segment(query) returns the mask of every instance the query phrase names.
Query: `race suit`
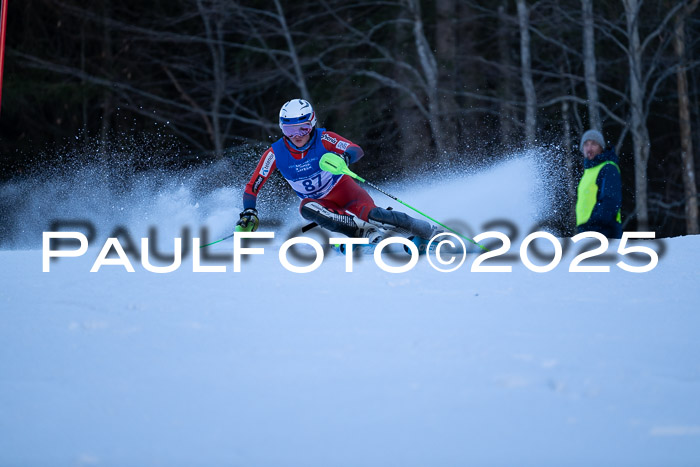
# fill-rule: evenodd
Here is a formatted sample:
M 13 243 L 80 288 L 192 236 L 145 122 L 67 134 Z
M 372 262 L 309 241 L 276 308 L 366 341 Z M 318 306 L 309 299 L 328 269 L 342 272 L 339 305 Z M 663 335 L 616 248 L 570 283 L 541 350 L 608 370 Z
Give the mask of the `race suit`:
M 301 199 L 300 210 L 307 203 L 313 201 L 338 214 L 350 213 L 366 221 L 371 210 L 376 206 L 369 194 L 347 175 L 335 175 L 320 169 L 319 162 L 322 155 L 328 152 L 348 155 L 351 164 L 360 159 L 363 153 L 359 146 L 337 134 L 318 127 L 313 131 L 310 142 L 305 150 L 299 150 L 285 138 L 280 139 L 264 152 L 254 172 L 246 186 L 243 197 L 243 209 L 255 208 L 258 194 L 273 172 L 278 169 Z

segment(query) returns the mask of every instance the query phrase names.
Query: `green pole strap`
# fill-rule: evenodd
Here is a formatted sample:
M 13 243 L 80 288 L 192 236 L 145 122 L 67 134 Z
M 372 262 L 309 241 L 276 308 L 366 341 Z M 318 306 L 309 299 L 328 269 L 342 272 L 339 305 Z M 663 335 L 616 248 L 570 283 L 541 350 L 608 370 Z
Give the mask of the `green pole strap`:
M 339 156 L 333 153 L 326 153 L 321 157 L 320 164 L 320 168 L 335 175 L 347 175 L 361 182 L 366 184 L 385 195 L 400 203 L 425 217 L 444 228 L 475 245 L 479 246 L 484 251 L 490 251 L 485 247 L 476 242 L 472 239 L 465 236 L 431 217 L 394 196 L 386 192 L 372 183 L 367 181 L 350 170 L 343 159 Z
M 335 175 L 348 175 L 361 182 L 366 183 L 366 180 L 353 172 L 348 168 L 343 158 L 333 153 L 326 153 L 320 158 L 319 165 L 322 170 L 327 171 Z

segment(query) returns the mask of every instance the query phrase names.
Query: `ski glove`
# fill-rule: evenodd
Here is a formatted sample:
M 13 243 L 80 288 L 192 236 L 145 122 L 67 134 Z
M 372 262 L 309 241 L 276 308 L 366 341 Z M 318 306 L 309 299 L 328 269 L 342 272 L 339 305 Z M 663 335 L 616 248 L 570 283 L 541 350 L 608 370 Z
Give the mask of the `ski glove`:
M 236 231 L 253 232 L 257 230 L 259 225 L 259 222 L 257 210 L 253 208 L 248 208 L 240 213 L 240 218 L 236 225 Z
M 338 156 L 341 157 L 344 161 L 347 167 L 348 166 L 351 164 L 351 155 L 346 152 L 343 153 Z

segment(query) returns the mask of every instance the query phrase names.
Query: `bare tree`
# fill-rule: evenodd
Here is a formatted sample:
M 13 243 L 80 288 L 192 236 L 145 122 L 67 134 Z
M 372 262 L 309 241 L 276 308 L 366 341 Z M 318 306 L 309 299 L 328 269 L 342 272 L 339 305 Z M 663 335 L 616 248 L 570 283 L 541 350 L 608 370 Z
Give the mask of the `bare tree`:
M 635 167 L 622 167 L 625 181 L 634 174 L 638 195 L 636 208 L 625 219 L 637 219 L 640 227 L 676 233 L 680 227 L 662 225 L 670 211 L 686 205 L 687 213 L 671 213 L 677 220 L 693 224 L 695 193 L 673 178 L 694 177 L 692 151 L 699 146 L 697 124 L 700 93 L 697 9 L 680 11 L 697 0 L 593 2 L 593 0 L 322 0 L 313 4 L 278 0 L 169 0 L 156 2 L 114 2 L 113 0 L 23 0 L 15 5 L 13 44 L 8 44 L 16 83 L 26 77 L 28 91 L 16 86 L 10 95 L 25 95 L 12 107 L 8 107 L 4 125 L 43 143 L 69 138 L 82 128 L 85 139 L 137 128 L 145 133 L 175 135 L 179 143 L 199 154 L 222 156 L 228 147 L 242 141 L 266 141 L 277 136 L 276 112 L 280 102 L 295 95 L 313 99 L 323 123 L 333 126 L 378 155 L 361 162 L 373 170 L 410 169 L 436 153 L 453 154 L 455 144 L 467 146 L 475 136 L 483 143 L 520 141 L 533 145 L 535 139 L 571 147 L 571 140 L 587 127 L 605 127 L 607 135 L 617 135 L 616 146 L 624 159 L 634 151 Z M 680 153 L 685 159 L 682 171 L 667 155 Z M 0 142 L 5 155 L 13 151 L 6 138 Z M 562 159 L 561 165 L 576 164 L 580 158 Z M 681 15 L 686 29 L 678 29 Z M 683 181 L 692 190 L 693 180 Z
M 520 49 L 522 73 L 521 78 L 525 96 L 525 138 L 527 146 L 533 146 L 536 138 L 536 115 L 537 101 L 535 88 L 532 75 L 531 54 L 530 24 L 529 19 L 529 10 L 525 0 L 516 0 L 520 35 Z
M 445 151 L 451 154 L 455 152 L 457 145 L 458 127 L 456 117 L 459 111 L 458 105 L 455 98 L 456 78 L 455 74 L 457 57 L 456 48 L 456 27 L 457 7 L 456 0 L 436 0 L 435 46 L 435 51 L 437 66 L 439 91 L 438 92 L 438 103 L 440 108 L 442 136 Z M 462 43 L 459 47 L 464 48 L 466 44 Z
M 213 145 L 216 158 L 222 158 L 224 147 L 224 136 L 222 132 L 222 126 L 221 109 L 226 90 L 227 76 L 225 50 L 223 46 L 225 13 L 222 2 L 217 0 L 206 8 L 202 0 L 197 0 L 197 8 L 202 20 L 207 46 L 210 53 L 212 83 L 209 108 L 211 116 L 204 114 L 211 140 Z M 195 102 L 195 108 L 199 107 Z
M 111 0 L 101 0 L 100 3 L 103 28 L 102 39 L 102 56 L 104 60 L 103 68 L 106 75 L 111 78 L 114 74 L 113 47 L 112 34 L 108 19 L 111 12 Z M 111 129 L 111 121 L 115 108 L 114 102 L 115 100 L 113 91 L 108 88 L 103 88 L 103 94 L 102 115 L 101 119 L 100 138 L 101 147 L 100 152 L 105 156 L 105 144 L 108 134 Z
M 576 194 L 577 180 L 575 166 L 571 149 L 573 147 L 571 131 L 570 110 L 570 105 L 568 101 L 562 99 L 561 103 L 562 125 L 562 147 L 561 151 L 565 162 L 566 177 L 563 177 L 566 183 L 566 192 L 569 202 L 565 211 L 568 215 L 566 224 L 572 227 L 576 225 L 576 220 L 574 202 L 576 199 Z
M 698 196 L 696 183 L 690 111 L 688 85 L 686 73 L 687 61 L 685 49 L 686 40 L 685 33 L 685 21 L 698 6 L 699 0 L 695 0 L 680 11 L 675 18 L 673 43 L 675 53 L 678 59 L 679 65 L 676 72 L 678 93 L 680 134 L 681 138 L 681 153 L 683 180 L 685 196 L 686 229 L 688 234 L 700 234 L 700 228 L 698 224 Z
M 429 129 L 436 150 L 440 155 L 446 152 L 443 124 L 444 118 L 439 79 L 438 61 L 426 35 L 419 0 L 401 0 L 396 3 L 387 2 L 381 6 L 390 10 L 382 19 L 366 29 L 355 25 L 361 21 L 350 22 L 338 12 L 353 9 L 367 9 L 363 1 L 358 4 L 342 2 L 337 5 L 327 2 L 322 3 L 337 24 L 335 35 L 327 41 L 335 44 L 327 49 L 319 56 L 319 65 L 328 74 L 368 78 L 383 87 L 399 94 L 402 111 L 408 113 L 408 102 L 413 108 L 413 113 L 418 115 Z M 400 53 L 395 53 L 390 44 L 375 39 L 379 31 L 394 30 L 394 38 L 400 38 Z M 364 50 L 362 57 L 356 55 L 351 59 L 345 59 L 341 50 Z M 413 120 L 402 113 L 399 117 L 399 125 L 406 125 L 406 120 Z M 417 131 L 410 127 L 409 131 Z M 425 147 L 425 142 L 420 146 Z
M 438 76 L 437 61 L 430 45 L 425 35 L 421 10 L 419 0 L 406 0 L 407 7 L 411 13 L 412 19 L 413 40 L 414 40 L 416 52 L 424 82 L 424 91 L 427 97 L 429 116 L 429 120 L 433 138 L 439 155 L 445 152 L 439 100 L 438 87 Z
M 301 61 L 299 57 L 296 44 L 292 37 L 292 33 L 288 25 L 280 0 L 274 0 L 277 13 L 276 19 L 283 33 L 288 49 L 290 59 L 291 59 L 297 84 L 303 98 L 307 100 L 311 101 L 312 99 L 307 87 L 305 75 L 303 71 Z
M 428 146 L 426 142 L 431 140 L 431 130 L 428 124 L 425 112 L 416 111 L 421 100 L 407 79 L 405 66 L 394 66 L 392 71 L 390 85 L 393 90 L 395 104 L 392 114 L 400 139 L 400 150 L 402 154 L 399 165 L 404 169 L 408 169 L 419 161 Z M 411 44 L 411 31 L 404 27 L 396 27 L 392 36 L 394 42 L 391 46 L 399 55 L 412 48 L 405 44 Z M 408 11 L 401 11 L 398 20 L 410 22 Z M 382 82 L 381 78 L 373 78 L 374 81 Z
M 640 4 L 638 0 L 622 0 L 625 10 L 628 44 L 628 51 L 627 55 L 629 70 L 630 104 L 630 125 L 634 148 L 635 168 L 635 178 L 636 194 L 635 199 L 638 230 L 645 231 L 649 229 L 647 168 L 650 154 L 650 142 L 644 114 L 644 78 L 642 73 L 643 51 L 639 33 L 639 19 Z
M 501 98 L 499 104 L 499 128 L 501 141 L 507 147 L 512 147 L 514 140 L 515 133 L 514 121 L 515 117 L 511 102 L 513 99 L 512 93 L 513 85 L 512 72 L 515 68 L 512 62 L 511 51 L 509 40 L 510 33 L 509 22 L 509 18 L 506 12 L 507 4 L 509 0 L 504 0 L 498 7 L 498 36 L 497 40 L 498 44 L 499 58 L 501 62 L 501 67 L 499 91 Z
M 686 2 L 680 2 L 670 9 L 667 13 L 644 39 L 640 40 L 640 26 L 641 18 L 640 11 L 642 3 L 638 0 L 622 0 L 625 12 L 626 27 L 625 34 L 628 43 L 623 47 L 627 56 L 629 71 L 629 95 L 630 117 L 629 127 L 633 142 L 635 166 L 635 209 L 638 229 L 644 231 L 649 229 L 648 188 L 647 172 L 651 145 L 647 124 L 650 104 L 655 97 L 658 87 L 665 79 L 673 74 L 672 70 L 664 70 L 660 73 L 656 73 L 661 66 L 662 51 L 668 47 L 672 34 L 664 34 L 668 29 L 668 24 Z M 654 41 L 658 45 L 653 54 L 648 53 L 647 49 Z M 649 63 L 645 66 L 644 62 L 646 55 L 650 56 Z
M 583 52 L 584 72 L 587 95 L 590 127 L 595 129 L 602 130 L 601 126 L 600 113 L 598 108 L 599 102 L 597 81 L 594 28 L 593 0 L 581 0 L 583 24 Z
M 82 22 L 98 24 L 103 32 L 103 56 L 107 58 L 105 67 L 88 70 L 84 65 L 76 66 L 65 61 L 64 57 L 48 58 L 19 54 L 28 65 L 79 78 L 82 82 L 103 87 L 105 93 L 102 141 L 106 138 L 110 114 L 117 105 L 148 118 L 168 125 L 169 129 L 200 150 L 210 150 L 215 157 L 221 157 L 226 146 L 241 133 L 239 127 L 257 128 L 266 134 L 277 127 L 266 115 L 268 110 L 265 98 L 270 89 L 278 88 L 284 83 L 292 83 L 302 97 L 310 98 L 304 64 L 313 62 L 314 58 L 304 58 L 299 49 L 313 43 L 308 34 L 294 34 L 294 28 L 304 30 L 303 26 L 288 24 L 281 2 L 275 2 L 275 9 L 250 7 L 242 3 L 219 0 L 198 0 L 178 3 L 179 8 L 166 10 L 171 16 L 143 16 L 135 23 L 122 20 L 124 6 L 109 0 L 101 0 L 102 9 L 83 8 L 68 0 L 46 0 Z M 118 55 L 111 54 L 116 37 L 127 37 L 126 46 Z M 174 47 L 179 51 L 175 55 L 171 52 Z M 299 45 L 299 37 L 306 41 Z

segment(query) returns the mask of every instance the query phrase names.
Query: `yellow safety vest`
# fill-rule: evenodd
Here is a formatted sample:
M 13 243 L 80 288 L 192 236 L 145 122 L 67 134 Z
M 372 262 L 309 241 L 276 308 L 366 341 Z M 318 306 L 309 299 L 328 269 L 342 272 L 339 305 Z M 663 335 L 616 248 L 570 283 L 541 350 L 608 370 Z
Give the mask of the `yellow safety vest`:
M 597 178 L 601 169 L 608 164 L 614 165 L 620 173 L 620 167 L 614 162 L 607 161 L 591 168 L 585 169 L 582 177 L 579 183 L 577 191 L 576 216 L 577 226 L 584 224 L 590 219 L 593 210 L 597 202 L 598 185 L 596 184 Z M 621 223 L 621 211 L 617 211 L 616 222 Z

